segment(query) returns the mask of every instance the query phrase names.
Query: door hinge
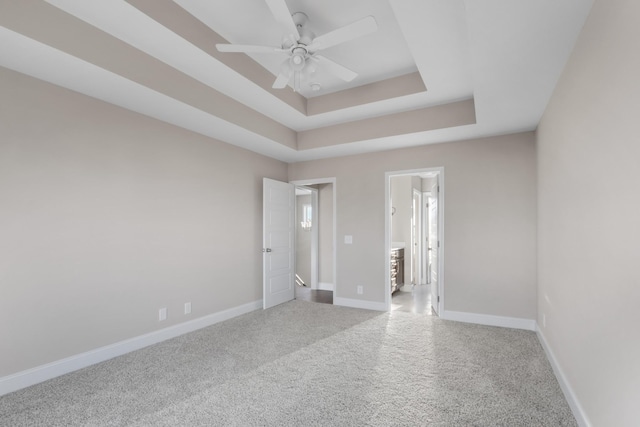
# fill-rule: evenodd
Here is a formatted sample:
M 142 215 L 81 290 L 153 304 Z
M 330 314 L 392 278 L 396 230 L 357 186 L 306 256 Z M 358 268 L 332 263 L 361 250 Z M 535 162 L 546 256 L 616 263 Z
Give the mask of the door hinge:
M 440 301 L 440 297 L 438 294 L 437 299 L 438 304 Z
M 440 241 L 438 241 L 438 245 L 437 243 L 438 249 L 440 246 Z
M 440 188 L 438 184 L 437 188 L 437 192 L 440 192 Z

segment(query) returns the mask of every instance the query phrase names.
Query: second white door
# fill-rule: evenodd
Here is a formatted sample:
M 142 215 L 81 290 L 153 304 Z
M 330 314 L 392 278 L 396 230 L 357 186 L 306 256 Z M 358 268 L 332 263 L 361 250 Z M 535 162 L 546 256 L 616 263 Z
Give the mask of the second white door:
M 295 265 L 295 249 L 294 245 L 295 233 L 295 187 L 291 184 L 264 178 L 263 183 L 263 308 L 266 309 L 294 299 L 295 293 L 294 283 Z

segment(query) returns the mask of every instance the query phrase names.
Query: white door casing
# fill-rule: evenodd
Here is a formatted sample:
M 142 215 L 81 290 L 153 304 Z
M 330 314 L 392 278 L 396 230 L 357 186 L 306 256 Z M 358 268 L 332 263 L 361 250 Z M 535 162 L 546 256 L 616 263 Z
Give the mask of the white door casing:
M 294 285 L 295 263 L 295 187 L 291 184 L 269 179 L 263 177 L 263 308 L 266 309 L 294 299 L 295 293 Z

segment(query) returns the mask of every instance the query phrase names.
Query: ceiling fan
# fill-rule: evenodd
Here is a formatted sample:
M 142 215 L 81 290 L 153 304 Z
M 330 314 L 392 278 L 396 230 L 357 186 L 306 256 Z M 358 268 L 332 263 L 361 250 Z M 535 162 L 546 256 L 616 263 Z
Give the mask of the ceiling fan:
M 285 88 L 293 76 L 293 89 L 299 92 L 301 79 L 309 81 L 312 90 L 317 91 L 321 89 L 320 85 L 311 81 L 311 77 L 315 72 L 318 66 L 337 77 L 345 81 L 351 81 L 357 77 L 357 73 L 317 53 L 322 50 L 357 38 L 376 31 L 378 27 L 374 16 L 368 16 L 350 24 L 317 37 L 308 29 L 308 16 L 302 12 L 290 13 L 285 0 L 265 0 L 272 14 L 285 32 L 281 47 L 234 44 L 216 44 L 217 49 L 221 52 L 250 53 L 270 53 L 279 54 L 287 57 L 282 64 L 278 75 L 272 87 L 278 89 Z

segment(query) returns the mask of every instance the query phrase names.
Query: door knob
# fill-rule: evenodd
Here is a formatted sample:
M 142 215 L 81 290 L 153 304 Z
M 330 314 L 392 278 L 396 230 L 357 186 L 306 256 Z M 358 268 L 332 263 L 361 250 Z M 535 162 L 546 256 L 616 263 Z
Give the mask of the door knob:
M 263 250 L 261 251 L 266 252 L 272 252 L 272 249 L 270 248 L 263 248 Z

